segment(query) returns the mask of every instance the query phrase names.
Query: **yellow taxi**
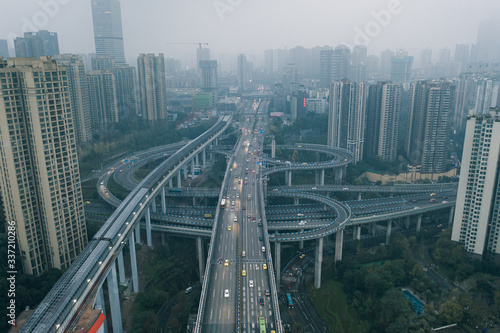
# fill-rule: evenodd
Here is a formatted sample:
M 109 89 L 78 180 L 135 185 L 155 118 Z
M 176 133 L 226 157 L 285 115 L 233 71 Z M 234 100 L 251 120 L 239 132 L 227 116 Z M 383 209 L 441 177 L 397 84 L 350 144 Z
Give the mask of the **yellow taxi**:
M 246 270 L 242 270 L 242 276 L 246 276 Z
M 263 265 L 263 269 L 266 270 L 267 268 L 267 264 L 264 263 Z
M 230 226 L 228 226 L 227 230 L 230 231 L 232 230 L 232 227 Z
M 224 263 L 224 266 L 228 266 L 229 265 L 229 261 L 227 258 Z

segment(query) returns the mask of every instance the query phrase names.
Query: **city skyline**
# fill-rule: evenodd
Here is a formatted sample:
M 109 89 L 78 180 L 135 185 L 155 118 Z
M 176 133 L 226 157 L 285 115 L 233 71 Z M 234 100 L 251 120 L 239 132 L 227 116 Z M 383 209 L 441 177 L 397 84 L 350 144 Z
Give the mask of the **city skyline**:
M 167 57 L 184 55 L 196 62 L 196 51 L 193 45 L 167 45 L 166 42 L 207 42 L 213 54 L 247 53 L 251 62 L 253 54 L 261 54 L 265 49 L 290 48 L 301 45 L 307 48 L 318 46 L 345 44 L 352 48 L 356 44 L 367 44 L 369 54 L 378 54 L 387 48 L 396 49 L 405 48 L 413 55 L 417 55 L 426 48 L 436 49 L 446 47 L 453 50 L 456 44 L 472 44 L 476 42 L 481 21 L 487 20 L 500 11 L 500 6 L 490 1 L 483 3 L 472 3 L 464 0 L 453 2 L 453 8 L 460 8 L 454 16 L 443 21 L 442 13 L 450 7 L 451 1 L 435 3 L 429 1 L 419 2 L 418 8 L 413 2 L 400 0 L 361 2 L 354 7 L 350 4 L 329 3 L 323 0 L 310 1 L 306 11 L 297 0 L 291 4 L 282 0 L 268 4 L 261 1 L 228 3 L 224 0 L 209 2 L 196 1 L 192 4 L 171 3 L 162 5 L 156 4 L 142 4 L 121 0 L 125 53 L 128 57 L 127 62 L 132 64 L 139 53 L 164 53 Z M 58 32 L 60 41 L 61 53 L 91 53 L 95 52 L 92 22 L 91 2 L 52 0 L 43 5 L 36 3 L 21 6 L 14 1 L 8 0 L 4 6 L 9 15 L 0 27 L 0 38 L 9 39 L 21 36 L 24 31 L 48 30 Z M 155 36 L 157 31 L 168 32 L 159 40 Z M 238 33 L 228 33 L 229 29 Z M 145 19 L 149 24 L 142 24 Z M 72 24 L 68 25 L 68 17 Z

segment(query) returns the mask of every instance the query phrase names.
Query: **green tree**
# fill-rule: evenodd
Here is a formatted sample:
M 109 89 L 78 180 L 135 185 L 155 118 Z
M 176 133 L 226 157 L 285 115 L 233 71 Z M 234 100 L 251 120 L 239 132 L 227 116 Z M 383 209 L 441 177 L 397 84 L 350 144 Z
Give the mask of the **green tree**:
M 456 301 L 455 300 L 451 300 L 442 304 L 440 308 L 440 311 L 442 319 L 448 324 L 457 323 L 461 322 L 463 317 L 463 309 L 461 305 Z

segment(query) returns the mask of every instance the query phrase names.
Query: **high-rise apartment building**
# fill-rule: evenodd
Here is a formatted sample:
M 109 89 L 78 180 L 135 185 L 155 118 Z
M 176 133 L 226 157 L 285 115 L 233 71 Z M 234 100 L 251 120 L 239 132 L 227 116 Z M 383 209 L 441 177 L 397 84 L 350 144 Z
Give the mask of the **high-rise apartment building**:
M 391 161 L 397 159 L 398 127 L 401 111 L 403 90 L 401 85 L 388 82 L 379 82 L 368 87 L 368 91 L 366 109 L 366 121 L 365 134 L 364 157 L 368 157 L 381 156 L 382 160 Z
M 366 46 L 362 45 L 356 45 L 353 49 L 351 56 L 351 63 L 350 76 L 353 81 L 358 82 L 363 82 L 367 80 L 367 50 Z
M 59 54 L 58 35 L 54 32 L 50 32 L 46 30 L 41 30 L 37 32 L 25 32 L 23 38 L 20 37 L 15 39 L 14 42 L 16 57 L 28 57 L 40 59 L 41 56 L 53 56 Z
M 245 90 L 247 86 L 248 81 L 247 64 L 246 56 L 243 54 L 239 54 L 237 58 L 237 70 L 238 88 L 241 90 Z
M 117 99 L 118 116 L 119 120 L 129 117 L 137 115 L 137 97 L 136 74 L 135 68 L 128 65 L 116 65 L 112 70 L 115 80 L 116 93 Z
M 119 121 L 115 80 L 113 73 L 109 71 L 103 71 L 97 70 L 95 71 L 87 71 L 86 75 L 87 83 L 87 88 L 89 93 L 91 120 L 92 118 L 92 126 L 94 131 L 105 131 L 110 125 Z
M 500 230 L 500 179 L 499 175 L 500 165 L 500 109 L 496 108 L 485 114 L 471 116 L 467 119 L 466 130 L 458 192 L 451 239 L 464 244 L 467 252 L 476 257 L 487 257 L 498 256 L 500 252 L 499 236 Z
M 380 71 L 384 76 L 388 77 L 391 72 L 391 60 L 393 56 L 394 58 L 394 51 L 393 51 L 389 49 L 384 50 L 386 51 L 381 52 L 380 59 Z
M 112 71 L 115 66 L 115 61 L 113 57 L 109 55 L 98 55 L 96 56 L 91 58 L 91 62 L 92 70 L 97 70 Z
M 95 47 L 97 56 L 106 55 L 112 56 L 117 64 L 125 64 L 124 48 L 121 15 L 121 9 L 119 0 L 91 0 Z
M 90 109 L 90 102 L 88 92 L 88 88 L 84 64 L 81 57 L 79 55 L 67 54 L 54 56 L 54 59 L 57 61 L 58 65 L 66 67 L 67 71 L 68 83 L 71 99 L 73 122 L 78 142 L 88 142 L 92 140 L 92 121 Z
M 391 58 L 391 81 L 404 83 L 409 81 L 411 76 L 412 69 L 413 57 L 412 56 L 408 56 L 403 52 L 397 52 L 394 57 Z
M 500 24 L 497 18 L 492 17 L 489 19 L 481 22 L 479 26 L 478 31 L 477 40 L 476 40 L 478 60 L 484 63 L 490 63 L 488 64 L 498 63 L 500 58 L 500 45 L 497 38 L 500 34 Z
M 143 119 L 153 125 L 160 121 L 167 120 L 166 97 L 166 89 L 165 66 L 164 56 L 161 52 L 158 56 L 151 54 L 140 54 L 138 58 L 138 71 L 140 95 L 140 102 L 142 115 Z
M 445 171 L 446 163 L 446 148 L 449 142 L 449 121 L 453 114 L 455 92 L 455 88 L 451 82 L 445 81 L 419 81 L 411 84 L 410 89 L 409 111 L 408 116 L 408 127 L 406 151 L 410 162 L 414 165 L 421 165 L 421 171 L 425 173 L 441 173 Z
M 339 45 L 334 49 L 332 54 L 331 81 L 339 81 L 351 78 L 350 77 L 350 70 L 351 54 L 351 50 L 347 46 L 343 45 Z
M 333 49 L 326 49 L 320 51 L 320 86 L 323 88 L 329 88 L 332 80 L 331 77 L 332 60 L 333 54 Z
M 40 59 L 14 58 L 0 63 L 0 187 L 7 221 L 16 221 L 17 240 L 23 271 L 28 274 L 38 275 L 51 268 L 65 269 L 73 262 L 86 245 L 87 237 L 76 144 L 76 134 L 74 130 L 70 91 L 68 84 L 67 69 L 46 57 Z
M 203 93 L 207 93 L 212 95 L 212 100 L 215 102 L 217 99 L 217 72 L 218 66 L 216 60 L 207 60 L 200 62 L 199 66 L 201 70 L 201 90 Z
M 366 96 L 367 90 L 366 83 L 357 83 L 346 80 L 331 82 L 330 93 L 329 123 L 328 126 L 328 145 L 332 147 L 343 148 L 352 152 L 354 156 L 354 164 L 362 159 L 363 153 L 365 125 Z
M 455 48 L 454 59 L 454 61 L 461 64 L 462 65 L 462 69 L 465 69 L 467 65 L 469 62 L 470 48 L 468 44 L 457 44 Z
M 8 47 L 8 43 L 7 40 L 1 39 L 0 40 L 0 57 L 2 57 L 5 59 L 6 59 L 11 56 L 10 55 Z
M 432 50 L 429 48 L 425 48 L 427 49 L 422 49 L 420 53 L 420 68 L 422 69 L 432 64 Z

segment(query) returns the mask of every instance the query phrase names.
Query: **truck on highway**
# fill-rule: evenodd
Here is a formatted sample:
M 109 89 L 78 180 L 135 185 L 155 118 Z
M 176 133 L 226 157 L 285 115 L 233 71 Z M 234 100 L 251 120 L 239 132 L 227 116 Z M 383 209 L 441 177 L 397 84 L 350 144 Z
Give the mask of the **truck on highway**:
M 247 199 L 250 200 L 251 200 L 251 194 L 248 194 Z

